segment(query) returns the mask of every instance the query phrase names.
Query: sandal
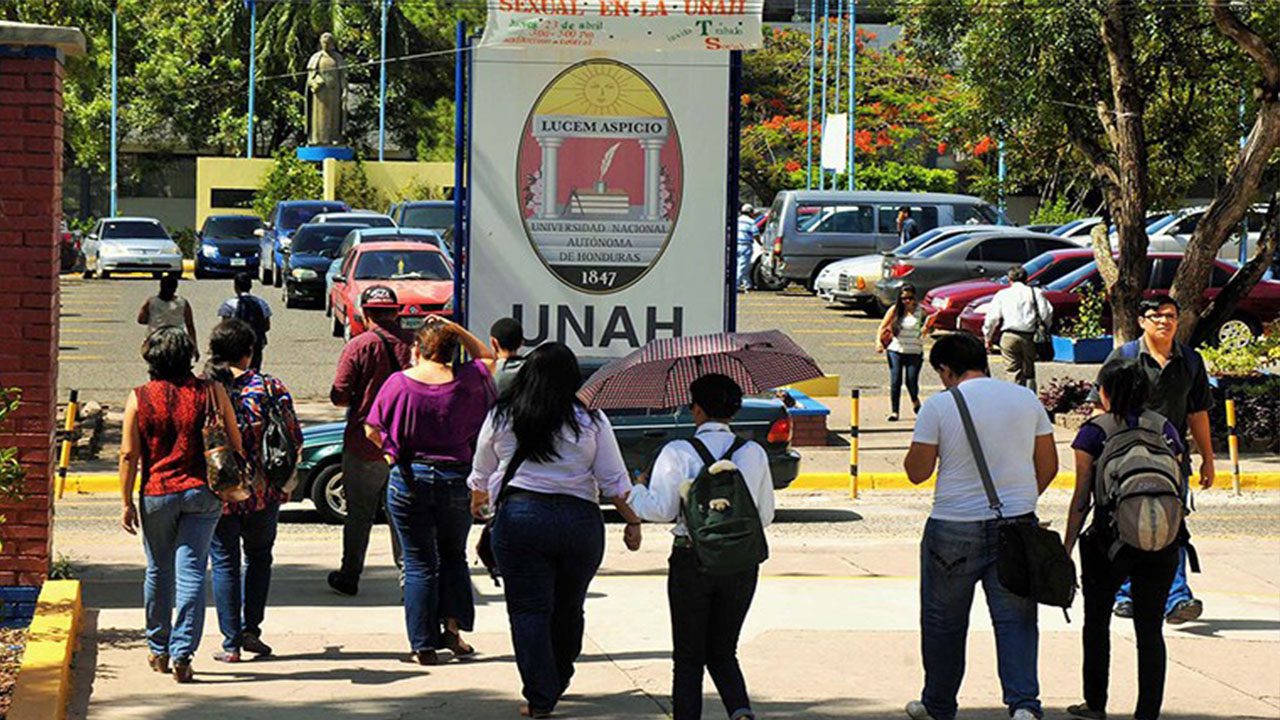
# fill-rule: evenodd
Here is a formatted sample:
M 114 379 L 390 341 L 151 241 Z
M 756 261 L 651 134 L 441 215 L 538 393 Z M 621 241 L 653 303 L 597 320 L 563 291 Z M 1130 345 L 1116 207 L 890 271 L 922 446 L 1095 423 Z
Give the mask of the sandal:
M 153 671 L 159 673 L 166 674 L 170 674 L 170 659 L 168 655 L 148 654 L 148 664 Z
M 546 711 L 534 710 L 528 704 L 520 705 L 519 712 L 522 717 L 537 718 L 548 718 L 552 717 L 552 711 Z
M 441 635 L 441 646 L 450 651 L 455 657 L 463 657 L 475 654 L 475 649 L 470 645 L 461 639 L 460 634 L 452 631 L 443 631 Z

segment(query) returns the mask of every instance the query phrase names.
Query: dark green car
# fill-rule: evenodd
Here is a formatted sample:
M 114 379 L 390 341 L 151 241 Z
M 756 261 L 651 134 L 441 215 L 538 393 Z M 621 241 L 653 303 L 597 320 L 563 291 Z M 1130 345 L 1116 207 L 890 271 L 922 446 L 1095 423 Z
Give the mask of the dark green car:
M 298 469 L 300 481 L 293 495 L 293 500 L 311 499 L 326 522 L 342 523 L 346 509 L 341 480 L 341 459 L 345 424 L 340 422 L 309 426 L 303 429 L 303 457 Z M 689 408 L 678 410 L 607 410 L 628 467 L 635 474 L 648 467 L 664 444 L 670 440 L 692 437 L 695 428 Z M 737 433 L 762 445 L 769 455 L 775 489 L 787 488 L 799 473 L 800 454 L 791 448 L 792 424 L 790 414 L 781 400 L 769 398 L 747 398 L 733 426 Z

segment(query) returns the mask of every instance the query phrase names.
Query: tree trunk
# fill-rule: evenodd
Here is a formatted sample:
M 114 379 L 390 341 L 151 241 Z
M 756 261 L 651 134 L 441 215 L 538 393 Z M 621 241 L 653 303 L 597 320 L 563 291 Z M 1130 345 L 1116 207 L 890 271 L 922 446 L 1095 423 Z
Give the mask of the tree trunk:
M 1190 344 L 1197 346 L 1212 339 L 1218 327 L 1230 319 L 1238 302 L 1247 296 L 1273 262 L 1277 248 L 1280 247 L 1280 190 L 1276 190 L 1271 197 L 1265 225 L 1258 244 L 1251 259 L 1239 268 L 1220 292 L 1201 314 L 1194 333 L 1190 337 Z
M 1216 318 L 1218 322 L 1230 317 L 1236 301 L 1245 296 L 1257 281 L 1257 277 L 1232 298 L 1223 293 L 1213 308 L 1202 310 L 1205 290 L 1208 286 L 1215 257 L 1244 218 L 1258 190 L 1268 162 L 1280 144 L 1280 58 L 1262 37 L 1246 25 L 1220 0 L 1209 0 L 1208 5 L 1216 26 L 1259 66 L 1263 78 L 1258 91 L 1259 107 L 1257 117 L 1234 166 L 1194 230 L 1173 283 L 1172 294 L 1182 307 L 1179 334 L 1183 341 L 1204 337 L 1216 330 L 1216 325 L 1197 332 L 1197 324 Z
M 1106 194 L 1108 207 L 1118 235 L 1117 277 L 1109 292 L 1112 307 L 1114 332 L 1121 343 L 1138 337 L 1138 306 L 1147 283 L 1146 257 L 1148 245 L 1145 224 L 1148 188 L 1147 147 L 1144 126 L 1144 106 L 1138 82 L 1131 31 L 1134 4 L 1126 0 L 1107 0 L 1100 29 L 1108 61 L 1113 103 L 1111 109 L 1099 102 L 1097 112 L 1108 137 L 1114 159 L 1114 188 Z

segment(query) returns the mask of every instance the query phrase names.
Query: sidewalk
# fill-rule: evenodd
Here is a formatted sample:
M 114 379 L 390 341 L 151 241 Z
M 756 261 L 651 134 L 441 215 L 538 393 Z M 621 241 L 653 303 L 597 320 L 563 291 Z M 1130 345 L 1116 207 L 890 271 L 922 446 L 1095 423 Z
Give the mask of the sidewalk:
M 88 617 L 77 662 L 71 717 L 98 720 L 204 719 L 299 720 L 318 718 L 514 719 L 520 691 L 500 592 L 478 569 L 472 577 L 480 594 L 476 633 L 468 637 L 482 654 L 470 662 L 424 668 L 404 662 L 406 642 L 385 525 L 378 525 L 371 543 L 370 569 L 358 598 L 336 597 L 323 584 L 340 542 L 334 532 L 297 528 L 276 547 L 276 568 L 264 639 L 276 648 L 277 657 L 221 666 L 208 659 L 220 642 L 211 608 L 196 664 L 197 684 L 181 687 L 148 671 L 141 633 L 142 552 L 133 538 L 113 544 L 89 532 L 61 534 L 58 549 L 89 557 L 83 576 Z M 900 718 L 902 705 L 920 692 L 917 539 L 882 530 L 889 517 L 917 529 L 924 505 L 901 495 L 852 502 L 835 493 L 784 496 L 778 524 L 770 532 L 772 552 L 742 638 L 741 657 L 758 712 L 765 718 Z M 1166 630 L 1170 659 L 1164 718 L 1277 718 L 1280 709 L 1275 670 L 1280 661 L 1280 544 L 1275 525 L 1280 503 L 1259 504 L 1259 538 L 1243 544 L 1237 539 L 1205 539 L 1200 546 L 1206 572 L 1192 580 L 1206 607 L 1204 622 Z M 669 713 L 670 645 L 665 589 L 666 534 L 660 527 L 646 528 L 645 547 L 638 555 L 623 551 L 620 524 L 607 526 L 609 551 L 587 602 L 587 639 L 569 697 L 557 712 L 560 717 L 663 718 Z M 1042 611 L 1040 678 L 1047 719 L 1065 718 L 1065 705 L 1079 701 L 1080 619 L 1078 608 L 1068 626 L 1058 611 Z M 991 627 L 980 593 L 972 613 L 968 671 L 960 698 L 964 719 L 1002 720 Z M 1115 623 L 1112 713 L 1124 718 L 1135 700 L 1135 663 L 1131 624 Z M 723 717 L 709 682 L 704 717 Z M 84 505 L 110 507 L 107 498 L 81 498 Z M 1055 514 L 1062 514 L 1066 496 L 1054 490 Z

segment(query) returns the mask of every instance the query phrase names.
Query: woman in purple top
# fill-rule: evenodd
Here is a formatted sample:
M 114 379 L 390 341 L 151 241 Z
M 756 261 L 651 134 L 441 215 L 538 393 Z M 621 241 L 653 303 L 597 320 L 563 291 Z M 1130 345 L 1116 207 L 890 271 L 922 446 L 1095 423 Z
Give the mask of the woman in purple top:
M 472 631 L 475 613 L 465 545 L 471 525 L 467 483 L 477 436 L 497 393 L 484 360 L 491 358 L 487 346 L 456 323 L 433 316 L 415 336 L 412 367 L 389 377 L 381 388 L 365 421 L 369 439 L 380 448 L 391 467 L 387 489 L 387 505 L 391 524 L 403 547 L 405 619 L 414 659 L 425 666 L 438 663 L 437 649 L 446 648 L 456 657 L 475 652 L 461 637 L 462 630 Z M 473 360 L 466 363 L 456 363 L 461 346 Z
M 493 502 L 496 514 L 492 530 L 492 549 L 501 572 L 516 658 L 527 703 L 519 709 L 526 717 L 548 717 L 569 685 L 582 644 L 586 591 L 603 558 L 605 532 L 598 499 L 609 498 L 626 521 L 625 542 L 631 551 L 640 548 L 640 520 L 625 502 L 631 483 L 609 421 L 603 413 L 586 409 L 576 396 L 582 375 L 573 352 L 561 343 L 545 343 L 527 356 L 513 383 L 484 422 L 469 482 L 472 489 L 472 512 L 481 517 Z

